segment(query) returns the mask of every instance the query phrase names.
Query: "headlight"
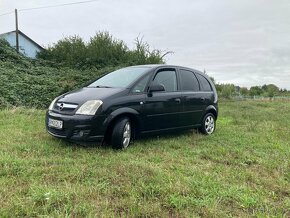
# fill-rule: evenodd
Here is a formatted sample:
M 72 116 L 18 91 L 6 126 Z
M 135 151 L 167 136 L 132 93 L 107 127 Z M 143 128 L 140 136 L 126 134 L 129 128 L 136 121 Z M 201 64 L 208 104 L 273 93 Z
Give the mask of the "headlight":
M 48 110 L 52 110 L 54 105 L 58 98 L 58 97 L 54 99 L 51 103 L 48 109 Z
M 86 102 L 76 111 L 76 114 L 85 115 L 94 115 L 98 109 L 103 103 L 101 100 L 90 100 Z

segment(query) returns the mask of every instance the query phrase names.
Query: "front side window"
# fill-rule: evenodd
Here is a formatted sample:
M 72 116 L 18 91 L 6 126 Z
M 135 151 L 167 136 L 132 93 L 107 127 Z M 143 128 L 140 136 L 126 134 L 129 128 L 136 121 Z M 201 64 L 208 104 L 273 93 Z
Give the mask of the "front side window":
M 148 82 L 150 75 L 150 74 L 148 75 L 143 78 L 133 87 L 132 92 L 135 93 L 141 93 L 145 91 L 145 88 Z
M 209 82 L 206 78 L 199 74 L 196 74 L 198 79 L 199 79 L 201 87 L 201 91 L 212 91 L 212 90 L 211 86 Z
M 121 88 L 125 88 L 127 87 L 133 82 L 139 78 L 147 72 L 149 68 L 143 67 L 129 67 L 127 68 L 123 68 L 112 72 L 98 79 L 94 82 L 87 87 L 89 87 L 93 88 L 94 87 L 112 87 L 117 88 L 115 87 Z
M 180 74 L 181 90 L 188 91 L 199 91 L 199 83 L 194 73 L 190 71 L 186 70 L 180 70 Z
M 175 70 L 162 70 L 164 71 L 159 71 L 156 75 L 153 81 L 158 84 L 160 84 L 164 86 L 166 92 L 170 92 L 177 91 L 177 79 Z

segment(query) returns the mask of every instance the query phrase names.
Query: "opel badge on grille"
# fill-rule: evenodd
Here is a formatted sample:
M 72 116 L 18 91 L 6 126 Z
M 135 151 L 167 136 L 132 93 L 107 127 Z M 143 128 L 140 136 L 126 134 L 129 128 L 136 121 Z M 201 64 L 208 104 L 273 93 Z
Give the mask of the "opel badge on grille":
M 64 105 L 62 102 L 59 106 L 59 110 L 61 111 L 62 109 L 63 111 Z

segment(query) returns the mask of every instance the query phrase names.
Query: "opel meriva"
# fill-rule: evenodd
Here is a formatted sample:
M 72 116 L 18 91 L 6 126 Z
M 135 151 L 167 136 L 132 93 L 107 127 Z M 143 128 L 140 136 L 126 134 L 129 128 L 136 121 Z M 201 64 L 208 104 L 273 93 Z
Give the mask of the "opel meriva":
M 215 129 L 215 123 L 218 116 L 218 99 L 216 90 L 214 85 L 207 75 L 196 70 L 184 67 L 167 65 L 143 65 L 123 68 L 107 74 L 101 77 L 87 86 L 82 88 L 62 95 L 54 99 L 49 107 L 46 117 L 46 123 L 47 131 L 53 136 L 79 142 L 92 141 L 107 141 L 115 148 L 127 148 L 133 138 L 140 134 L 182 129 L 197 128 L 203 133 L 209 135 L 213 133 Z

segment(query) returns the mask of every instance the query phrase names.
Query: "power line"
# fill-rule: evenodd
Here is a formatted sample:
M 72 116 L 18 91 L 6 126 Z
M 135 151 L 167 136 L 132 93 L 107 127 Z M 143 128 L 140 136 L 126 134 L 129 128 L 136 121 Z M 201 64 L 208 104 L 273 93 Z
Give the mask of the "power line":
M 30 8 L 19 9 L 19 11 L 37 10 L 38 9 L 51 8 L 55 7 L 66 6 L 80 4 L 88 3 L 92 2 L 101 1 L 99 0 L 88 0 L 86 1 L 82 1 L 69 3 L 59 4 L 57 5 L 43 6 L 38 7 Z
M 85 0 L 87 1 L 83 1 L 68 3 L 54 5 L 44 6 L 30 8 L 18 9 L 18 11 L 24 11 L 35 10 L 40 9 L 51 8 L 65 6 L 80 4 L 88 3 L 92 2 L 101 1 L 99 0 Z M 5 14 L 0 14 L 0 16 L 2 16 L 14 13 L 14 11 L 10 11 L 12 12 L 3 13 Z

